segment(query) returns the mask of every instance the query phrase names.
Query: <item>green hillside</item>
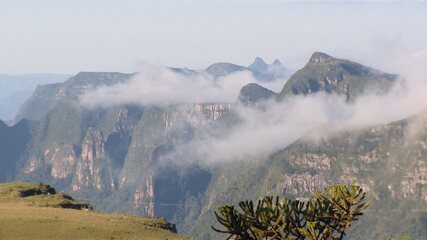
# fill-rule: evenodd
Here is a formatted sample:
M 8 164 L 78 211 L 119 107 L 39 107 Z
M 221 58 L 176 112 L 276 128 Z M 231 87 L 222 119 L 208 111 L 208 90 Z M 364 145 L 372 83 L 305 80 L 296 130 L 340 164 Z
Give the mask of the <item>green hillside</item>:
M 187 239 L 174 234 L 175 226 L 159 218 L 145 218 L 123 215 L 103 214 L 92 211 L 90 205 L 80 201 L 76 201 L 66 194 L 57 194 L 54 189 L 47 185 L 42 184 L 24 183 L 5 183 L 0 185 L 0 239 L 151 239 L 170 239 Z

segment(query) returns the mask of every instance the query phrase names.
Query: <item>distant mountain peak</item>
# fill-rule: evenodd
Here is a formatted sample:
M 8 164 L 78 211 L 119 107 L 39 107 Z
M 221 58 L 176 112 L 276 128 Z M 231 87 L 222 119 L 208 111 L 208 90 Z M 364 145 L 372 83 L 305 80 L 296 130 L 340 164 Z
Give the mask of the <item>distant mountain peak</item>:
M 243 71 L 248 70 L 248 68 L 238 65 L 226 62 L 221 62 L 217 63 L 214 63 L 204 70 L 215 77 L 219 77 L 227 75 L 231 73 L 239 71 Z
M 273 63 L 272 64 L 272 65 L 281 66 L 282 64 L 280 60 L 276 59 L 275 59 Z
M 262 64 L 266 65 L 266 62 L 260 57 L 256 57 L 253 64 Z
M 268 64 L 260 57 L 256 57 L 254 61 L 250 66 L 249 64 L 249 68 L 255 71 L 259 72 L 263 72 L 268 68 Z
M 393 74 L 384 73 L 378 70 L 348 60 L 335 58 L 324 53 L 316 52 L 312 54 L 308 64 L 294 74 L 286 83 L 279 95 L 279 100 L 285 98 L 285 96 L 302 94 L 305 95 L 322 91 L 328 94 L 338 94 L 346 96 L 347 100 L 351 101 L 362 95 L 371 94 L 381 95 L 387 92 L 393 85 L 396 81 L 398 76 Z
M 314 52 L 311 57 L 309 61 L 311 63 L 330 63 L 334 61 L 336 59 L 331 56 L 321 52 Z
M 239 98 L 240 102 L 246 105 L 249 105 L 254 104 L 260 101 L 265 100 L 272 98 L 276 96 L 276 93 L 255 83 L 250 83 L 246 85 L 240 90 Z

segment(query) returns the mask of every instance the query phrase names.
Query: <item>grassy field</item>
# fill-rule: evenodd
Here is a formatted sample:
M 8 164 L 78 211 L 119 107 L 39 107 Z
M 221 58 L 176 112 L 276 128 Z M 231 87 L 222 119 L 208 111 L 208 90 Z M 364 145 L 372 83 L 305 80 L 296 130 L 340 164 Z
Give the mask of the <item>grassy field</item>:
M 123 215 L 103 214 L 88 210 L 81 210 L 61 208 L 59 204 L 62 200 L 60 194 L 40 194 L 32 196 L 22 197 L 19 196 L 22 189 L 37 188 L 37 184 L 28 184 L 8 183 L 6 184 L 0 184 L 0 239 L 96 239 L 137 239 L 164 240 L 187 239 L 173 233 L 170 229 L 171 226 L 165 220 L 156 218 L 145 218 Z M 48 204 L 50 207 L 43 207 Z

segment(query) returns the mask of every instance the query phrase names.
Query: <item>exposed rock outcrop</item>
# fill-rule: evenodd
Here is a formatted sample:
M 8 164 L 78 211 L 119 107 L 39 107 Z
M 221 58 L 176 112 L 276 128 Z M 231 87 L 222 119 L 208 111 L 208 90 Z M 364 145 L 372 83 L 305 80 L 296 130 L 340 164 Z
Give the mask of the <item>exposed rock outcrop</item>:
M 105 143 L 102 132 L 94 128 L 89 128 L 83 141 L 82 146 L 81 157 L 77 163 L 72 188 L 73 191 L 77 191 L 82 189 L 92 187 L 97 190 L 102 191 L 106 191 L 115 189 L 115 182 L 111 167 L 111 160 L 105 151 L 104 145 Z

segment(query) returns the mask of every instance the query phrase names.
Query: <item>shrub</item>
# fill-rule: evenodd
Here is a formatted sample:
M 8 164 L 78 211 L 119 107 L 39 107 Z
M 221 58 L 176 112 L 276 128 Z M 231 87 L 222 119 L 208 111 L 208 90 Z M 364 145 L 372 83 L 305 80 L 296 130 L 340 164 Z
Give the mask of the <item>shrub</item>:
M 359 185 L 333 185 L 325 188 L 323 192 L 318 191 L 314 192 L 314 197 L 306 200 L 293 200 L 285 198 L 279 201 L 279 197 L 274 198 L 270 196 L 265 197 L 255 206 L 252 201 L 244 201 L 239 204 L 240 210 L 230 205 L 222 206 L 218 208 L 218 212 L 214 211 L 217 221 L 226 229 L 220 229 L 212 227 L 214 231 L 230 235 L 227 239 L 246 240 L 259 240 L 263 239 L 280 240 L 305 239 L 314 240 L 333 240 L 344 239 L 347 229 L 351 226 L 351 222 L 356 221 L 369 204 L 365 199 L 366 194 Z

